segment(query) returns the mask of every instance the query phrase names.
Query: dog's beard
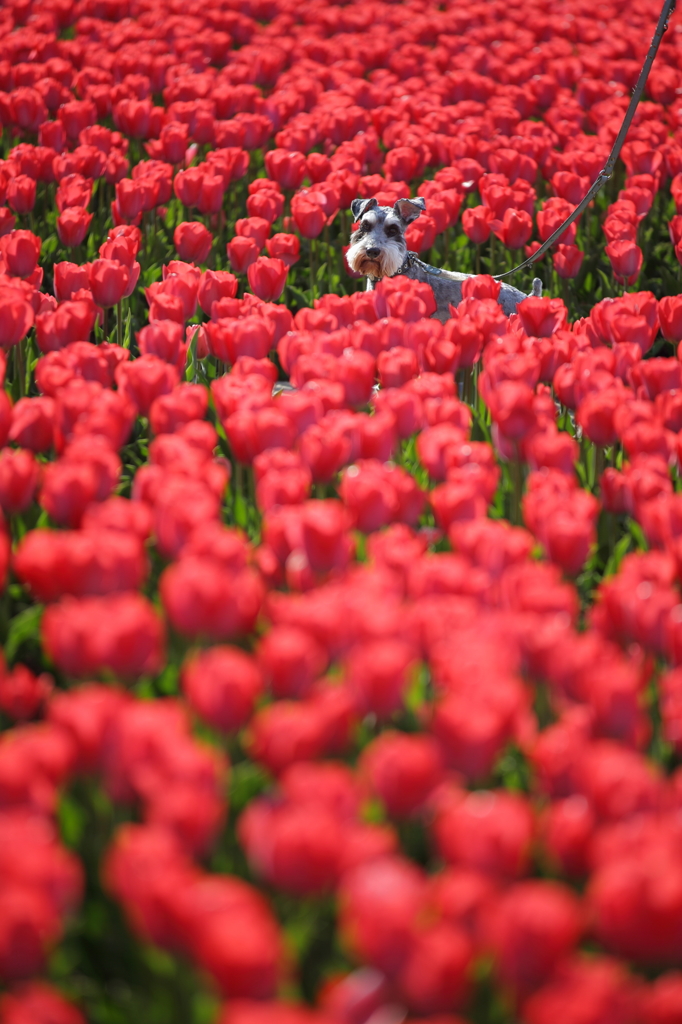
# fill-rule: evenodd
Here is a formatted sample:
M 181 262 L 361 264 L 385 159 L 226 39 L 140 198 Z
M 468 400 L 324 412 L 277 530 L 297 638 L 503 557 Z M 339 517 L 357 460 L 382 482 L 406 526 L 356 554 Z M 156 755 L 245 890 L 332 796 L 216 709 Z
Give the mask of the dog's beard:
M 366 253 L 366 243 L 361 240 L 352 244 L 347 251 L 346 257 L 349 266 L 354 272 L 377 280 L 387 276 L 393 276 L 400 268 L 404 260 L 406 250 L 404 246 L 397 242 L 388 239 L 383 245 L 380 254 L 376 259 L 369 259 Z

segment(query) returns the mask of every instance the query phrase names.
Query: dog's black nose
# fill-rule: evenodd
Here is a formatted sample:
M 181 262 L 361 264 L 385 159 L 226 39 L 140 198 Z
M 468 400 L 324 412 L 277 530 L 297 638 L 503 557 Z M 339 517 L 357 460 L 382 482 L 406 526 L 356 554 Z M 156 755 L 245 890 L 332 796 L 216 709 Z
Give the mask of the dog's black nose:
M 380 254 L 381 250 L 377 247 L 374 247 L 366 249 L 366 255 L 371 259 L 377 258 Z

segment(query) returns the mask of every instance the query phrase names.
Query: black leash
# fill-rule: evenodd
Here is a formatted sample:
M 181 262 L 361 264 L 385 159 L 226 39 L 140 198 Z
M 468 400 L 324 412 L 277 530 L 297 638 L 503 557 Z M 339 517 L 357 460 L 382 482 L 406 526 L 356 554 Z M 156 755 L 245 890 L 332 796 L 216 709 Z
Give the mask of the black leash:
M 642 95 L 650 70 L 676 4 L 676 0 L 666 0 L 660 15 L 657 27 L 621 127 L 606 164 L 584 198 L 557 230 L 542 244 L 538 250 L 522 263 L 511 270 L 494 276 L 499 280 L 530 266 L 539 259 L 555 244 L 565 231 L 581 214 L 611 176 L 633 119 L 637 107 Z

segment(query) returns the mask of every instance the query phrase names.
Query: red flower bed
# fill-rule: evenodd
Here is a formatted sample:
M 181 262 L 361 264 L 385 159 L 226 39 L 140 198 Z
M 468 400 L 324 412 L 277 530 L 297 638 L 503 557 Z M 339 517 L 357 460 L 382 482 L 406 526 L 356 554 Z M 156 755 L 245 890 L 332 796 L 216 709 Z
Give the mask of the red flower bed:
M 0 1024 L 463 1024 L 671 1024 L 682 1020 L 682 497 L 682 352 L 682 121 L 679 25 L 671 21 L 615 173 L 600 196 L 537 267 L 544 287 L 504 314 L 496 279 L 551 236 L 584 196 L 610 154 L 659 13 L 656 4 L 359 4 L 241 0 L 184 5 L 158 0 L 13 0 L 0 11 L 0 639 Z M 395 275 L 367 292 L 344 260 L 357 197 L 390 206 L 421 195 L 426 209 L 406 227 L 407 247 L 435 266 L 472 274 L 443 324 L 430 285 Z M 533 275 L 525 270 L 511 280 L 529 294 Z

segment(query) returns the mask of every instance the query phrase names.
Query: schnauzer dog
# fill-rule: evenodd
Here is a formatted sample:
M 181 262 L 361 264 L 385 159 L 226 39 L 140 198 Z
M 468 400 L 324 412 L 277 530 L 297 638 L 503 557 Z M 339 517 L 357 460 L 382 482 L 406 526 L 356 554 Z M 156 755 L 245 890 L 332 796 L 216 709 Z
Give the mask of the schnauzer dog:
M 471 275 L 434 268 L 418 259 L 416 253 L 408 252 L 404 234 L 405 230 L 426 208 L 425 199 L 418 197 L 414 199 L 399 199 L 394 206 L 379 206 L 376 198 L 352 200 L 351 209 L 358 227 L 351 236 L 351 244 L 347 252 L 347 261 L 352 270 L 367 277 L 367 290 L 372 290 L 378 280 L 400 274 L 414 280 L 425 281 L 432 287 L 437 305 L 434 317 L 443 322 L 450 318 L 449 306 L 457 306 L 462 299 L 461 284 Z M 516 310 L 517 303 L 528 296 L 510 285 L 502 284 L 497 301 L 507 316 Z M 539 278 L 533 280 L 532 296 L 540 296 L 543 288 Z

